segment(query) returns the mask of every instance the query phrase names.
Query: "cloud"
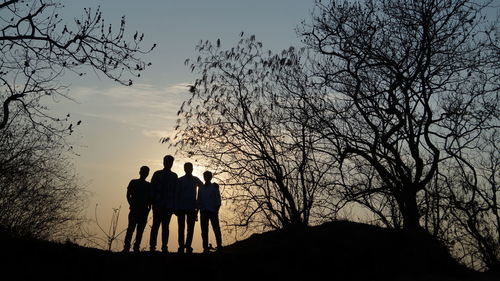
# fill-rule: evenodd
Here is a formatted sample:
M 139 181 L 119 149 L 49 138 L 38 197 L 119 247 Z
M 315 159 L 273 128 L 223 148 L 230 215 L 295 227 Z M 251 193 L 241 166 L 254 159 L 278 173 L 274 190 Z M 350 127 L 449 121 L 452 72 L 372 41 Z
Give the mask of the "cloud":
M 174 131 L 172 130 L 166 131 L 168 130 L 143 130 L 142 132 L 144 136 L 159 139 L 168 137 L 172 138 L 174 135 Z
M 157 136 L 161 133 L 167 132 L 164 128 L 172 128 L 177 118 L 177 113 L 183 101 L 187 100 L 190 96 L 187 83 L 180 83 L 163 87 L 157 87 L 147 84 L 137 84 L 130 87 L 126 87 L 121 85 L 103 89 L 83 87 L 75 88 L 71 91 L 71 95 L 77 100 L 77 103 L 71 102 L 63 102 L 60 107 L 69 112 L 78 113 L 84 116 L 89 116 L 95 118 L 100 118 L 141 128 L 145 136 L 150 137 Z
M 186 83 L 180 83 L 166 88 L 165 90 L 170 93 L 177 94 L 184 94 L 189 92 L 188 90 L 190 86 L 190 84 Z

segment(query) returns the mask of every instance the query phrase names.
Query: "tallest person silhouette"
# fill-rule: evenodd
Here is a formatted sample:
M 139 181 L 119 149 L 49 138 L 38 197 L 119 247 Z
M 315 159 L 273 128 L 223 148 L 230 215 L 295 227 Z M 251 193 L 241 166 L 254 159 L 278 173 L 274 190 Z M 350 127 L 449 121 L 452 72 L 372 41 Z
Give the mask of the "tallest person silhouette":
M 168 252 L 169 223 L 176 207 L 176 190 L 178 175 L 171 171 L 174 161 L 174 157 L 170 155 L 166 155 L 163 160 L 164 168 L 155 172 L 152 177 L 151 181 L 153 202 L 153 222 L 150 235 L 150 250 L 155 252 L 156 248 L 158 231 L 160 226 L 162 226 L 162 252 Z

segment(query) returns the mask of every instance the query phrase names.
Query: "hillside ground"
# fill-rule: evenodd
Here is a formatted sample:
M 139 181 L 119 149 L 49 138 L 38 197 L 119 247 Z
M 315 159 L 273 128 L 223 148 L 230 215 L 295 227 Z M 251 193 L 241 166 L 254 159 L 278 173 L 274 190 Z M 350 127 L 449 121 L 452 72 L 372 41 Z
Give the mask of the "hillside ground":
M 328 277 L 328 280 L 435 280 L 463 281 L 472 280 L 484 281 L 500 280 L 500 276 L 475 272 L 460 265 L 452 259 L 444 247 L 425 234 L 418 234 L 386 229 L 358 223 L 338 221 L 318 226 L 299 229 L 276 231 L 253 235 L 247 239 L 225 247 L 223 251 L 217 253 L 181 255 L 172 253 L 168 254 L 144 252 L 136 253 L 118 253 L 83 247 L 73 244 L 62 244 L 44 241 L 11 238 L 5 235 L 0 236 L 1 276 L 9 276 L 8 280 L 165 280 L 172 278 L 207 280 L 252 280 L 259 279 L 296 280 L 305 279 L 310 280 Z

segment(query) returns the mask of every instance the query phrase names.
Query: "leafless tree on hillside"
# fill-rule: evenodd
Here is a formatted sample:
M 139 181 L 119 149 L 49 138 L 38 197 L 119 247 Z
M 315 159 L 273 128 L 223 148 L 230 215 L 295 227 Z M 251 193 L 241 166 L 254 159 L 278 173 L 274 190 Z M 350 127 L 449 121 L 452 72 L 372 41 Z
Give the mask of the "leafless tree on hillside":
M 124 85 L 132 85 L 131 77 L 137 77 L 148 65 L 138 57 L 153 49 L 141 49 L 143 34 L 136 33 L 127 38 L 124 16 L 117 29 L 106 23 L 100 9 L 85 8 L 82 16 L 71 23 L 66 22 L 61 13 L 62 1 L 50 0 L 11 0 L 0 3 L 0 152 L 0 189 L 2 209 L 0 222 L 6 228 L 36 236 L 46 237 L 59 232 L 58 224 L 73 220 L 81 207 L 79 203 L 84 201 L 74 173 L 65 154 L 71 147 L 67 142 L 67 137 L 81 121 L 73 122 L 68 116 L 57 116 L 47 106 L 56 99 L 71 98 L 63 81 L 67 74 L 85 75 L 85 71 L 91 70 Z
M 450 230 L 444 234 L 445 240 L 453 242 L 453 249 L 457 252 L 464 263 L 473 265 L 480 270 L 488 269 L 494 271 L 500 271 L 500 210 L 499 206 L 500 196 L 500 148 L 498 142 L 500 130 L 493 130 L 490 134 L 484 136 L 479 150 L 463 152 L 459 161 L 454 162 L 454 166 L 449 167 L 439 175 L 443 178 L 442 185 L 446 190 L 444 201 L 451 206 L 448 210 L 450 216 L 448 224 Z
M 64 239 L 76 236 L 75 230 L 82 221 L 83 211 L 86 206 L 86 193 L 81 187 L 77 177 L 66 154 L 67 148 L 57 141 L 50 141 L 46 136 L 35 131 L 29 121 L 22 123 L 23 119 L 16 116 L 9 122 L 16 122 L 15 126 L 7 126 L 0 135 L 0 226 L 10 232 L 18 235 L 41 238 Z
M 323 221 L 334 213 L 333 199 L 328 194 L 329 188 L 332 184 L 330 175 L 332 163 L 329 158 L 316 153 L 312 147 L 318 140 L 319 135 L 309 129 L 308 123 L 310 119 L 307 111 L 297 111 L 299 101 L 289 98 L 278 80 L 282 71 L 294 71 L 301 66 L 299 57 L 282 61 L 276 56 L 263 50 L 260 42 L 256 41 L 254 36 L 243 37 L 235 47 L 225 50 L 220 47 L 220 43 L 202 42 L 197 46 L 200 56 L 189 65 L 199 76 L 192 88 L 192 98 L 183 105 L 179 112 L 179 123 L 177 135 L 173 142 L 180 152 L 199 159 L 218 174 L 224 189 L 223 195 L 235 216 L 231 219 L 232 225 L 245 228 L 252 227 L 259 230 L 293 227 Z M 307 77 L 302 77 L 304 83 L 308 83 Z
M 317 112 L 318 132 L 330 141 L 332 154 L 340 161 L 346 189 L 352 198 L 371 194 L 379 196 L 392 196 L 402 217 L 403 227 L 409 229 L 421 229 L 421 217 L 420 200 L 438 171 L 440 163 L 448 159 L 454 158 L 464 150 L 474 147 L 484 131 L 499 124 L 494 122 L 498 114 L 499 94 L 495 81 L 498 76 L 498 66 L 491 62 L 492 52 L 485 34 L 489 29 L 482 13 L 488 4 L 481 1 L 457 0 L 427 0 L 417 1 L 395 0 L 384 0 L 359 3 L 332 1 L 325 3 L 318 0 L 311 24 L 304 24 L 301 31 L 305 44 L 317 53 L 313 67 L 315 73 L 330 90 L 318 95 L 304 97 L 305 102 L 314 99 L 322 101 L 323 110 L 316 110 L 317 103 L 309 103 L 312 112 Z M 362 167 L 371 167 L 376 174 L 377 186 L 358 185 L 353 181 Z

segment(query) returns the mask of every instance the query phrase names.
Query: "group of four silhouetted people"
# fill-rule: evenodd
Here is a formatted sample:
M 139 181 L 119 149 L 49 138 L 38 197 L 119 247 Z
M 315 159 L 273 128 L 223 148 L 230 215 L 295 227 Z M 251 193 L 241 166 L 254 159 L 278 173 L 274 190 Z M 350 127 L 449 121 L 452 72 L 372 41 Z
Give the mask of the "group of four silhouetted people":
M 168 252 L 169 223 L 173 214 L 177 215 L 178 225 L 178 253 L 192 253 L 192 241 L 198 210 L 200 211 L 200 220 L 203 248 L 203 252 L 209 252 L 208 233 L 209 220 L 214 232 L 218 249 L 222 249 L 222 238 L 219 223 L 218 214 L 221 204 L 221 199 L 218 185 L 212 182 L 212 173 L 206 170 L 203 175 L 205 184 L 198 178 L 192 175 L 193 165 L 188 162 L 184 164 L 185 175 L 179 178 L 176 173 L 171 171 L 175 159 L 170 155 L 166 155 L 163 160 L 164 169 L 156 171 L 151 178 L 151 183 L 146 181 L 149 171 L 148 166 L 142 166 L 139 172 L 140 178 L 131 180 L 127 189 L 127 199 L 130 205 L 129 222 L 125 238 L 123 251 L 129 252 L 133 233 L 136 228 L 136 237 L 133 250 L 139 251 L 143 233 L 151 206 L 153 211 L 153 221 L 150 236 L 150 250 L 155 252 L 159 227 L 162 226 L 162 252 Z M 187 223 L 187 234 L 185 238 L 184 231 Z

